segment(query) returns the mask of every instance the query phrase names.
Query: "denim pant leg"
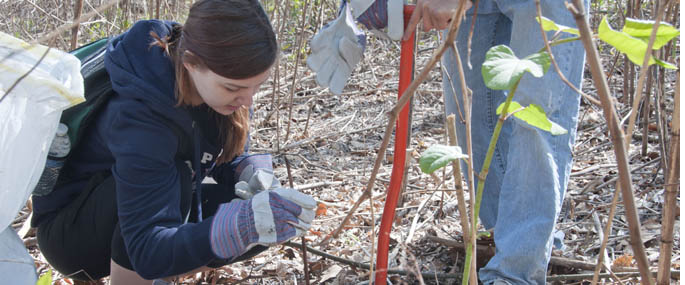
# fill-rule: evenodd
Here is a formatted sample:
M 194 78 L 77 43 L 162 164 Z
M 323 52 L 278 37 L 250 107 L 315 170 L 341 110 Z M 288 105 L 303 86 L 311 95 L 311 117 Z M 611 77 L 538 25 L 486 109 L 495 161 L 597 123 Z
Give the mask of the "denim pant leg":
M 495 112 L 497 107 L 506 100 L 503 91 L 486 88 L 482 78 L 481 65 L 485 58 L 485 54 L 490 47 L 501 44 L 508 44 L 512 22 L 506 17 L 493 8 L 494 1 L 480 1 L 479 14 L 476 20 L 474 35 L 472 39 L 472 51 L 470 59 L 473 68 L 469 68 L 467 62 L 467 40 L 472 18 L 471 9 L 467 13 L 466 20 L 462 23 L 462 27 L 457 36 L 456 43 L 462 62 L 466 84 L 472 90 L 472 123 L 471 127 L 474 169 L 474 173 L 480 172 L 484 161 L 491 136 L 498 119 Z M 454 50 L 448 49 L 442 57 L 443 75 L 444 106 L 446 115 L 455 114 L 458 141 L 463 151 L 467 152 L 464 105 Z M 480 220 L 486 229 L 492 229 L 495 225 L 499 200 L 500 187 L 506 163 L 507 141 L 500 139 L 497 145 L 487 178 L 480 210 Z M 511 122 L 506 122 L 501 131 L 500 137 L 508 137 L 511 132 Z M 466 174 L 467 166 L 462 162 L 463 175 L 468 178 Z
M 489 227 L 494 219 L 496 255 L 480 272 L 480 279 L 486 284 L 496 279 L 502 279 L 515 283 L 543 284 L 552 245 L 554 226 L 559 213 L 571 166 L 571 153 L 578 116 L 579 96 L 560 80 L 551 67 L 549 73 L 540 79 L 525 74 L 513 99 L 525 106 L 534 103 L 540 105 L 547 113 L 549 118 L 569 131 L 567 135 L 553 136 L 512 118 L 507 121 L 501 134 L 485 187 L 480 218 L 485 226 Z M 484 52 L 492 46 L 475 46 L 484 42 L 479 37 L 489 37 L 492 42 L 508 43 L 517 56 L 521 58 L 539 50 L 543 45 L 537 22 L 534 1 L 530 0 L 508 0 L 496 2 L 499 12 L 511 21 L 511 30 L 499 30 L 496 25 L 478 24 L 494 17 L 497 13 L 478 14 L 472 47 L 474 69 L 471 73 L 480 72 L 481 59 L 476 58 L 476 52 Z M 503 94 L 499 93 L 500 98 L 491 98 L 498 93 L 485 91 L 477 82 L 469 83 L 473 91 L 473 135 L 475 166 L 479 171 L 492 130 L 489 123 L 476 122 L 485 115 L 479 112 L 491 112 L 487 119 L 493 121 L 494 112 L 490 103 L 504 101 Z M 584 52 L 581 44 L 577 42 L 554 47 L 553 51 L 563 73 L 576 86 L 580 85 L 584 62 Z M 543 15 L 563 25 L 575 26 L 572 17 L 561 1 L 542 2 Z M 448 86 L 445 86 L 446 108 L 450 109 Z M 464 52 L 465 41 L 460 34 L 458 46 Z M 485 103 L 477 101 L 480 93 L 487 99 Z M 509 40 L 501 39 L 508 32 Z M 452 80 L 457 87 L 457 82 L 453 73 Z M 445 56 L 444 65 L 449 65 Z M 480 1 L 484 4 L 493 1 Z

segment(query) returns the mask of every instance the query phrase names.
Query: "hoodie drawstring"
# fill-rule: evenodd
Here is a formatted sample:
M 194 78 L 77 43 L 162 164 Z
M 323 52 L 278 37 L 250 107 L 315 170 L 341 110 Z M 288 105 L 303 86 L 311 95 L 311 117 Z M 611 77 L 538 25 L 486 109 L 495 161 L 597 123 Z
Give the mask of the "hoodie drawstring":
M 195 176 L 195 192 L 197 204 L 197 212 L 198 216 L 197 218 L 198 222 L 202 222 L 202 202 L 201 198 L 202 186 L 202 178 L 200 158 L 201 156 L 200 135 L 199 130 L 196 126 L 195 120 L 192 124 L 193 131 L 194 151 L 193 161 Z

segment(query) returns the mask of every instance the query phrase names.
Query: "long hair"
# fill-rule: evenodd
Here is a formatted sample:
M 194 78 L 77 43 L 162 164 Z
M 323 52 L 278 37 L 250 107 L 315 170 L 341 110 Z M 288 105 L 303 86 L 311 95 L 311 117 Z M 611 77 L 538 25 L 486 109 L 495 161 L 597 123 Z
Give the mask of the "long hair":
M 277 58 L 278 48 L 274 32 L 267 16 L 257 0 L 202 0 L 194 3 L 189 12 L 188 18 L 184 25 L 175 26 L 171 35 L 162 39 L 152 31 L 151 35 L 155 40 L 152 44 L 163 48 L 170 57 L 174 65 L 176 81 L 176 97 L 179 105 L 189 105 L 199 95 L 183 63 L 192 64 L 201 70 L 207 68 L 220 76 L 232 79 L 243 79 L 261 74 L 273 65 Z M 243 107 L 228 115 L 222 115 L 209 108 L 211 114 L 217 121 L 223 141 L 223 153 L 217 160 L 217 164 L 228 162 L 243 153 L 248 134 L 249 112 L 247 108 Z

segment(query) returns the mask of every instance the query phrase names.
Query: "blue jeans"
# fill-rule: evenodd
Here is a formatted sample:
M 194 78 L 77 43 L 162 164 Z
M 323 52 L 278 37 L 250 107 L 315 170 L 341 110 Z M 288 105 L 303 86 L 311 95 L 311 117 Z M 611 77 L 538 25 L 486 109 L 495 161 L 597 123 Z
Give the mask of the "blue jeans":
M 512 117 L 504 123 L 485 184 L 479 218 L 486 229 L 494 228 L 496 254 L 480 272 L 480 280 L 486 285 L 498 279 L 514 284 L 544 284 L 552 247 L 556 219 L 559 215 L 572 163 L 572 148 L 575 139 L 579 108 L 580 96 L 560 80 L 552 66 L 543 78 L 536 78 L 528 74 L 524 75 L 513 99 L 525 106 L 533 103 L 542 106 L 550 119 L 569 131 L 566 135 L 554 136 Z M 495 110 L 505 99 L 507 92 L 486 89 L 481 74 L 481 65 L 489 48 L 501 44 L 508 45 L 520 59 L 536 52 L 544 46 L 539 26 L 536 20 L 536 8 L 533 0 L 480 0 L 472 42 L 471 62 L 474 69 L 469 69 L 466 62 L 468 33 L 473 15 L 473 8 L 467 12 L 466 20 L 462 24 L 456 42 L 461 56 L 467 84 L 472 91 L 472 140 L 475 172 L 481 171 L 491 136 L 498 119 Z M 466 140 L 461 90 L 454 52 L 449 49 L 443 57 L 443 84 L 446 114 L 456 114 L 459 143 L 466 150 Z M 554 56 L 566 78 L 576 86 L 580 86 L 584 67 L 585 56 L 582 44 L 578 41 L 552 47 Z M 575 28 L 575 22 L 561 0 L 542 0 L 542 15 L 560 24 Z M 554 34 L 549 31 L 548 39 Z

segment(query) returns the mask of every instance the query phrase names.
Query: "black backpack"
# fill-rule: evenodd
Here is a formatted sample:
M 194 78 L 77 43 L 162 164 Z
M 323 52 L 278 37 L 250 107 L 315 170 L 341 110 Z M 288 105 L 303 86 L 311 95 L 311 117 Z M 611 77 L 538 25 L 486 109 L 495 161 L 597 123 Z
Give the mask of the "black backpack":
M 77 148 L 83 139 L 86 129 L 90 126 L 106 104 L 115 92 L 112 88 L 111 79 L 105 68 L 104 60 L 108 42 L 109 39 L 105 38 L 90 43 L 70 52 L 80 60 L 81 64 L 81 72 L 84 82 L 84 93 L 85 101 L 81 103 L 64 110 L 59 121 L 69 126 L 68 134 L 71 144 L 72 151 Z M 184 160 L 192 160 L 193 154 L 192 139 L 176 124 L 165 119 L 164 123 L 172 129 L 179 139 L 179 150 L 176 156 Z M 69 179 L 61 170 L 57 184 Z M 65 166 L 69 164 L 69 155 L 65 161 Z

